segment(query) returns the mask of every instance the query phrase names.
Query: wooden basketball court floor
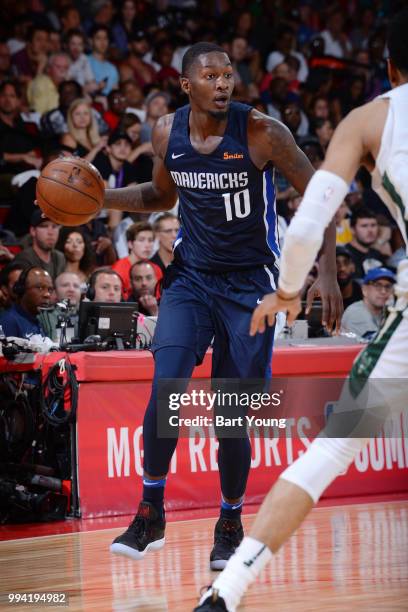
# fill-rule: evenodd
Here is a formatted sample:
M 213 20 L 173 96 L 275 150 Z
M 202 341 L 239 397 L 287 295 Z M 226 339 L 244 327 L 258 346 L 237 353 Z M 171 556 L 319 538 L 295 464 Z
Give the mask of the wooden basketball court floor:
M 109 553 L 109 544 L 129 520 L 121 516 L 121 527 L 29 538 L 11 539 L 0 543 L 0 610 L 58 609 L 54 607 L 7 604 L 6 593 L 64 591 L 69 594 L 69 611 L 96 610 L 101 611 L 192 612 L 201 587 L 210 583 L 215 577 L 207 568 L 212 541 L 213 518 L 168 522 L 165 548 L 156 553 L 151 553 L 139 562 Z M 299 531 L 276 556 L 247 594 L 239 610 L 248 612 L 367 611 L 408 611 L 408 501 L 369 503 L 316 508 Z M 242 519 L 247 530 L 254 515 L 247 515 Z

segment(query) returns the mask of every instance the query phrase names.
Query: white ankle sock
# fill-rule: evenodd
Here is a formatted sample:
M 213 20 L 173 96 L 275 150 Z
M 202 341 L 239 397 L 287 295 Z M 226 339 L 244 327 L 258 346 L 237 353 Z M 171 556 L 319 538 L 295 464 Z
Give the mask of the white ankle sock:
M 250 537 L 245 537 L 233 555 L 229 560 L 225 568 L 214 582 L 210 590 L 201 597 L 201 603 L 210 595 L 213 589 L 217 589 L 220 595 L 226 603 L 229 612 L 234 612 L 247 588 L 257 577 L 262 570 L 272 557 L 272 553 L 268 547 L 261 542 Z

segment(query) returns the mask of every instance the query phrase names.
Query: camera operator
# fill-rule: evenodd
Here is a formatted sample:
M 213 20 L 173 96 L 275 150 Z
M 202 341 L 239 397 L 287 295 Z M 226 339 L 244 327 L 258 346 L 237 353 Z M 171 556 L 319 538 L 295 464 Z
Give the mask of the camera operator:
M 81 298 L 81 280 L 77 274 L 69 272 L 63 272 L 56 277 L 55 282 L 55 288 L 56 302 L 54 308 L 50 310 L 43 310 L 39 316 L 40 323 L 46 334 L 55 341 L 60 344 L 67 341 L 70 341 L 72 337 L 76 336 L 78 331 L 78 318 L 79 306 Z

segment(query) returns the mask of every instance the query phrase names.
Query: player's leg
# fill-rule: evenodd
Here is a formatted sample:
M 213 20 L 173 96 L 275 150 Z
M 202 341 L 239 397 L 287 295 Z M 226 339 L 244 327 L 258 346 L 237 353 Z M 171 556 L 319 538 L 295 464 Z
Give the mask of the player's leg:
M 207 304 L 195 290 L 193 284 L 187 285 L 181 275 L 173 280 L 165 289 L 161 303 L 159 317 L 153 344 L 155 368 L 151 395 L 144 418 L 143 429 L 144 460 L 143 497 L 136 516 L 126 531 L 115 539 L 111 547 L 112 552 L 125 555 L 135 559 L 141 559 L 148 550 L 158 550 L 164 543 L 165 516 L 164 511 L 164 494 L 167 476 L 172 456 L 177 444 L 177 432 L 173 438 L 161 437 L 158 431 L 160 403 L 158 399 L 159 389 L 162 379 L 173 379 L 171 392 L 183 392 L 196 364 L 200 363 L 213 335 L 212 325 Z
M 274 287 L 274 276 L 262 269 L 249 273 L 235 273 L 228 276 L 227 280 L 217 279 L 220 298 L 214 301 L 214 316 L 215 334 L 213 356 L 213 382 L 221 392 L 229 393 L 262 392 L 265 379 L 269 376 L 274 329 L 270 328 L 263 336 L 250 337 L 248 331 L 249 322 L 257 300 Z M 251 463 L 251 447 L 244 420 L 243 425 L 234 430 L 228 426 L 215 429 L 219 444 L 218 457 L 221 491 L 220 517 L 215 527 L 214 536 L 214 545 L 210 557 L 210 567 L 214 570 L 223 569 L 232 554 L 243 538 L 241 515 L 245 491 Z M 244 419 L 247 409 L 238 405 L 230 406 L 217 406 L 217 412 L 229 419 L 240 416 Z
M 255 580 L 272 556 L 301 524 L 323 492 L 338 475 L 346 470 L 368 441 L 366 438 L 328 438 L 322 435 L 312 443 L 306 453 L 284 471 L 265 499 L 255 519 L 249 537 L 245 538 L 209 591 L 204 594 L 196 612 L 206 612 L 211 610 L 234 612 L 248 586 Z M 374 340 L 360 355 L 353 366 L 347 385 L 350 389 L 356 381 L 360 384 L 368 379 L 368 386 L 377 380 L 392 378 L 393 382 L 387 388 L 392 392 L 389 401 L 391 410 L 399 411 L 404 404 L 404 385 L 394 384 L 395 380 L 406 380 L 408 376 L 408 361 L 406 357 L 406 348 L 408 340 L 408 310 L 393 311 Z M 370 410 L 374 408 L 375 398 L 369 393 Z

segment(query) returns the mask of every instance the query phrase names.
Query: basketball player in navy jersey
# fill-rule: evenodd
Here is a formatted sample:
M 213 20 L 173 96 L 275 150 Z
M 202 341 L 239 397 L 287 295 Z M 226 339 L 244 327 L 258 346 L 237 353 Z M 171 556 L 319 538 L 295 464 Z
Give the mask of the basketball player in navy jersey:
M 151 397 L 146 412 L 143 425 L 144 447 L 143 498 L 135 518 L 127 530 L 113 541 L 111 551 L 140 560 L 148 550 L 160 549 L 164 543 L 165 518 L 163 505 L 166 476 L 178 440 L 159 438 L 157 432 L 157 392 L 159 379 L 189 379 L 195 366 L 200 363 L 213 338 L 212 378 L 265 379 L 269 377 L 274 328 L 270 328 L 262 335 L 250 337 L 248 331 L 252 313 L 265 294 L 275 290 L 278 272 L 276 265 L 279 254 L 273 168 L 278 168 L 299 193 L 303 193 L 314 171 L 307 158 L 297 147 L 289 131 L 282 124 L 243 104 L 230 102 L 234 85 L 232 64 L 224 50 L 214 44 L 198 43 L 188 50 L 183 59 L 181 86 L 190 104 L 158 120 L 153 132 L 152 141 L 155 157 L 152 182 L 106 192 L 105 207 L 126 211 L 139 212 L 163 211 L 171 209 L 179 197 L 181 229 L 174 244 L 174 261 L 167 271 L 153 346 L 155 366 Z M 220 518 L 215 527 L 214 546 L 210 558 L 211 569 L 221 570 L 243 537 L 240 515 L 251 459 L 250 443 L 247 438 L 219 438 L 218 460 L 222 498 Z M 326 305 L 326 321 L 329 327 L 341 316 L 341 295 L 335 282 L 336 270 L 334 249 L 335 229 L 332 224 L 321 258 L 319 290 Z

